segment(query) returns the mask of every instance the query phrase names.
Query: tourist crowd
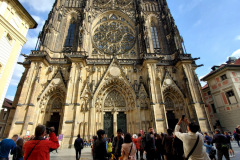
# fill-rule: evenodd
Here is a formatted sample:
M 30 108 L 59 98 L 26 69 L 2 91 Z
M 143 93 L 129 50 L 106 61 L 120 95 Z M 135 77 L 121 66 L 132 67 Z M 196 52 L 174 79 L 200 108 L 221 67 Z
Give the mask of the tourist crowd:
M 235 139 L 240 147 L 239 143 L 240 135 L 240 126 L 237 126 L 232 136 L 231 132 L 225 132 L 221 134 L 220 130 L 216 129 L 214 135 L 210 136 L 207 132 L 203 134 L 199 132 L 200 128 L 198 124 L 192 122 L 191 124 L 186 118 L 180 120 L 177 124 L 174 131 L 168 128 L 166 135 L 165 133 L 157 134 L 152 127 L 149 127 L 147 134 L 142 132 L 137 135 L 135 133 L 133 136 L 129 133 L 123 134 L 122 130 L 118 128 L 116 137 L 107 138 L 104 130 L 97 130 L 97 136 L 93 136 L 93 140 L 88 142 L 85 140 L 83 141 L 79 134 L 74 143 L 74 147 L 76 151 L 76 160 L 79 160 L 81 156 L 81 151 L 84 147 L 91 146 L 92 148 L 92 155 L 94 160 L 103 160 L 107 159 L 116 160 L 134 160 L 138 159 L 143 160 L 144 156 L 148 160 L 210 160 L 222 160 L 223 155 L 228 160 L 235 155 L 230 142 Z M 10 139 L 5 139 L 0 142 L 0 160 L 9 160 L 9 153 L 13 154 L 13 160 L 49 160 L 51 151 L 56 150 L 59 146 L 58 138 L 55 135 L 53 127 L 47 129 L 42 124 L 36 127 L 34 136 L 21 138 L 15 135 Z M 182 133 L 180 125 L 184 122 L 187 126 L 187 133 Z
M 104 130 L 98 130 L 97 133 L 98 137 L 94 137 L 92 149 L 93 159 L 96 160 L 106 159 L 127 160 L 133 160 L 138 159 L 143 160 L 145 154 L 147 160 L 210 160 L 208 159 L 215 160 L 222 160 L 223 156 L 228 160 L 230 160 L 230 157 L 235 157 L 233 148 L 232 150 L 231 142 L 234 138 L 239 144 L 240 129 L 239 125 L 235 130 L 233 135 L 229 132 L 224 132 L 224 134 L 221 134 L 220 130 L 216 129 L 214 134 L 211 137 L 208 133 L 204 133 L 199 132 L 200 128 L 198 124 L 194 123 L 190 123 L 186 118 L 183 120 L 181 119 L 177 124 L 174 131 L 170 129 L 168 129 L 166 134 L 164 133 L 159 134 L 155 133 L 153 128 L 150 126 L 147 133 L 139 133 L 138 136 L 135 133 L 132 137 L 130 133 L 123 134 L 121 129 L 117 129 L 117 136 L 115 137 L 107 138 Z M 183 121 L 187 126 L 187 133 L 182 133 L 180 125 Z

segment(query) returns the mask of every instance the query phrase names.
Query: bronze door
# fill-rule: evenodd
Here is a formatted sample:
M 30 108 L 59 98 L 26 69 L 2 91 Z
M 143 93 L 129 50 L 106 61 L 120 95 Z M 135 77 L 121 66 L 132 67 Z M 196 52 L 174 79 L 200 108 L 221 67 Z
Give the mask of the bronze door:
M 127 132 L 127 128 L 126 124 L 127 126 L 126 121 L 126 114 L 123 113 L 125 112 L 119 112 L 119 114 L 117 116 L 117 129 L 122 129 L 124 134 L 125 133 Z
M 113 114 L 112 116 L 111 112 L 106 112 L 104 116 L 104 129 L 108 137 L 111 137 L 113 134 Z

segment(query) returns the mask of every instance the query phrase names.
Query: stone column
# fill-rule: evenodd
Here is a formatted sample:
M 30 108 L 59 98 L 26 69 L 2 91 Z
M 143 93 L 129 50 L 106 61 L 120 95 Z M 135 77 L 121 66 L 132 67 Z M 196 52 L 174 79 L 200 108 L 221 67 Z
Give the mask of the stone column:
M 90 105 L 90 109 L 89 113 L 90 111 L 89 118 L 89 127 L 90 125 L 89 130 L 89 138 L 91 139 L 92 136 L 96 134 L 97 133 L 94 133 L 95 128 L 96 126 L 96 125 L 95 121 L 96 123 L 95 118 L 96 116 L 95 107 L 91 107 Z
M 151 94 L 150 92 L 152 99 L 152 104 L 154 115 L 154 119 L 156 127 L 156 132 L 159 133 L 164 132 L 165 130 L 165 128 L 166 122 L 163 107 L 162 109 L 160 105 L 161 95 L 162 97 L 160 90 L 159 85 L 157 81 L 156 64 L 147 64 L 148 72 L 150 80 Z
M 71 147 L 71 145 L 73 142 L 72 135 L 73 137 L 73 126 L 75 122 L 73 121 L 75 120 L 74 117 L 75 110 L 74 99 L 74 91 L 73 93 L 75 86 L 75 81 L 77 73 L 77 67 L 76 63 L 72 63 L 72 67 L 71 69 L 70 76 L 68 84 L 67 92 L 66 97 L 66 101 L 64 109 L 64 113 L 62 130 L 63 138 L 63 147 Z
M 32 95 L 31 91 L 34 86 L 36 73 L 37 71 L 36 66 L 37 68 L 37 64 L 36 62 L 32 62 L 27 74 L 27 75 L 22 88 L 21 94 L 17 103 L 18 104 L 16 110 L 12 123 L 11 129 L 10 130 L 9 137 L 11 137 L 15 134 L 17 134 L 25 136 L 26 134 L 30 116 L 31 115 L 30 111 L 35 109 L 33 107 L 29 105 L 29 99 L 30 99 Z M 32 134 L 31 132 L 30 134 Z M 32 131 L 32 128 L 31 129 Z
M 192 96 L 194 105 L 198 119 L 200 127 L 202 132 L 208 132 L 208 128 L 209 128 L 208 124 L 207 119 L 204 108 L 204 104 L 201 104 L 201 97 L 199 91 L 195 82 L 195 78 L 193 73 L 194 71 L 191 64 L 189 63 L 184 63 L 183 66 L 184 71 L 188 79 L 190 91 Z
M 118 130 L 117 125 L 117 118 L 118 112 L 114 111 L 116 112 L 111 113 L 113 114 L 113 134 L 116 134 L 117 132 L 117 128 Z

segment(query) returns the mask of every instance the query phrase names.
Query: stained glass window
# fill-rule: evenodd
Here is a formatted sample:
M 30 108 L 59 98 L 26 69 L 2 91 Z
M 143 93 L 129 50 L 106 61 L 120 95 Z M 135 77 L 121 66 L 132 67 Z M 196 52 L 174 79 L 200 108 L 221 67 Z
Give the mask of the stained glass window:
M 158 37 L 157 30 L 156 26 L 151 26 L 151 31 L 153 43 L 153 47 L 156 48 L 160 48 L 159 41 Z
M 65 43 L 65 47 L 72 47 L 74 38 L 75 27 L 75 23 L 73 22 L 71 23 L 70 23 L 68 31 L 68 35 L 67 35 Z
M 123 19 L 122 17 L 113 14 L 109 17 L 103 21 L 103 20 L 98 23 L 97 24 L 94 28 L 93 35 L 93 43 L 96 48 L 100 51 L 107 54 L 121 54 L 125 53 L 133 48 L 135 41 L 134 31 L 126 20 L 122 21 Z

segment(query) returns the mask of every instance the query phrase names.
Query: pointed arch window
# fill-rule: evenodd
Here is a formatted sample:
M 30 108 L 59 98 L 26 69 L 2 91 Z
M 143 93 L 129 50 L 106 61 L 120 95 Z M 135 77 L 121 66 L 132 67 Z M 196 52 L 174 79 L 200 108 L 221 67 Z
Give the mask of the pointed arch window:
M 153 44 L 154 49 L 159 48 L 160 48 L 159 41 L 158 37 L 157 28 L 155 24 L 152 24 L 151 27 L 151 32 Z
M 65 43 L 65 47 L 72 47 L 73 45 L 74 35 L 76 24 L 74 20 L 71 20 L 71 22 L 69 26 L 68 32 Z

